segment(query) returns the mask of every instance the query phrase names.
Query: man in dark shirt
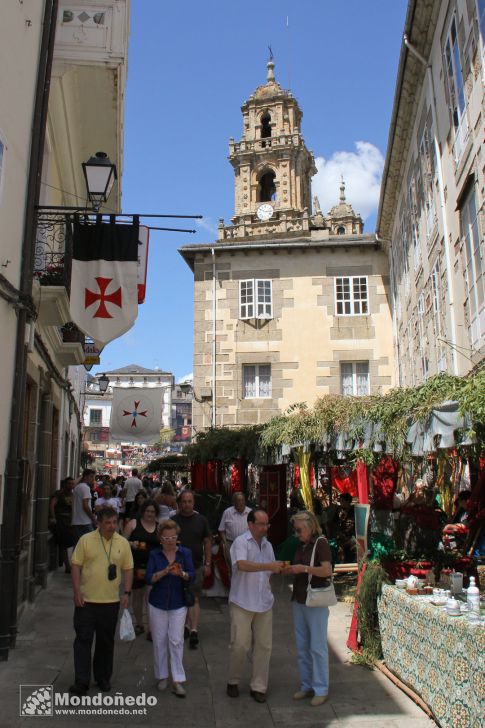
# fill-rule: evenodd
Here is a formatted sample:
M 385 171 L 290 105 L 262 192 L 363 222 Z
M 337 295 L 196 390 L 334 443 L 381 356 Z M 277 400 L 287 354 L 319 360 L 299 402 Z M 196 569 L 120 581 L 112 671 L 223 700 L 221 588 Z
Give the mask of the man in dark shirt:
M 208 522 L 205 517 L 194 510 L 194 495 L 192 491 L 186 490 L 181 493 L 179 504 L 179 513 L 172 518 L 181 528 L 179 537 L 181 545 L 192 550 L 193 563 L 196 573 L 196 578 L 193 588 L 195 596 L 195 605 L 188 609 L 186 632 L 185 637 L 189 636 L 189 647 L 195 650 L 199 642 L 198 633 L 198 625 L 200 617 L 200 603 L 199 598 L 204 577 L 211 574 L 211 536 Z

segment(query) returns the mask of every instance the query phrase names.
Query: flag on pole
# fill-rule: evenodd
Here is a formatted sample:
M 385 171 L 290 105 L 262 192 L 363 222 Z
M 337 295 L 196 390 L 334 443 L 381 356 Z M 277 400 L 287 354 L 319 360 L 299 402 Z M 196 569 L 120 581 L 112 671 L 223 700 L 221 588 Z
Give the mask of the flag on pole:
M 120 336 L 132 327 L 137 317 L 138 305 L 138 224 L 129 225 L 97 222 L 93 224 L 75 222 L 73 234 L 73 251 L 70 298 L 70 314 L 73 322 L 101 347 Z
M 122 441 L 150 443 L 160 440 L 160 435 L 162 408 L 162 394 L 165 388 L 114 387 L 110 424 L 110 440 L 115 441 Z

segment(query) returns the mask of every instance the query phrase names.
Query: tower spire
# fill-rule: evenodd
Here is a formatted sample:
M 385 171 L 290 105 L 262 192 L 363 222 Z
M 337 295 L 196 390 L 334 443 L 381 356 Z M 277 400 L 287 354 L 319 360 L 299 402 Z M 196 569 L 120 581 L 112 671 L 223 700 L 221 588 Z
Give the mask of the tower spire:
M 273 52 L 271 46 L 271 45 L 268 46 L 269 50 L 269 59 L 267 63 L 267 82 L 274 82 L 275 80 L 274 71 Z
M 345 191 L 345 183 L 343 177 L 343 175 L 341 175 L 340 195 L 340 203 L 344 203 L 346 202 Z

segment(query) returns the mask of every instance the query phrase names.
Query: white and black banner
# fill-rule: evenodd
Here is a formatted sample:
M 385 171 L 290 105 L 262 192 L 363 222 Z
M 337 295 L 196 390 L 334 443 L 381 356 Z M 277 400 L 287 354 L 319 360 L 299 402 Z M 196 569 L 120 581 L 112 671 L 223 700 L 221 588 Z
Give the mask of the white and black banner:
M 117 338 L 130 329 L 136 320 L 138 312 L 138 225 L 127 225 L 97 222 L 93 224 L 75 222 L 74 226 L 70 302 L 71 320 L 101 347 Z

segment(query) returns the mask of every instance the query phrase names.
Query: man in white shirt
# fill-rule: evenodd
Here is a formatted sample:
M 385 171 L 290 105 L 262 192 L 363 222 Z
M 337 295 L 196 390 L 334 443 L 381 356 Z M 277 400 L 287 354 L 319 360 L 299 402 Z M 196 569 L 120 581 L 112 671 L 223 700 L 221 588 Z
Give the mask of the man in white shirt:
M 242 492 L 235 492 L 232 498 L 233 505 L 225 510 L 224 510 L 218 530 L 223 544 L 224 553 L 229 570 L 231 571 L 230 549 L 234 540 L 248 530 L 247 516 L 251 509 L 247 507 L 245 497 Z
M 125 518 L 128 518 L 133 507 L 136 495 L 142 488 L 142 481 L 138 477 L 138 469 L 132 469 L 132 477 L 128 478 L 125 483 L 123 493 L 125 500 Z
M 275 560 L 274 551 L 266 536 L 269 525 L 268 515 L 263 509 L 250 510 L 247 516 L 248 531 L 235 539 L 230 551 L 233 573 L 229 597 L 231 626 L 229 674 L 226 693 L 231 697 L 239 697 L 239 684 L 247 655 L 252 645 L 252 675 L 250 683 L 250 694 L 256 702 L 263 704 L 266 700 L 269 666 L 272 648 L 272 608 L 274 600 L 269 581 L 272 573 L 280 573 L 284 563 Z
M 92 493 L 91 489 L 94 484 L 95 478 L 95 471 L 91 469 L 84 469 L 81 480 L 74 488 L 72 492 L 72 511 L 71 524 L 74 537 L 77 542 L 81 536 L 92 531 L 96 524 L 96 518 L 92 511 L 91 502 L 92 504 Z

